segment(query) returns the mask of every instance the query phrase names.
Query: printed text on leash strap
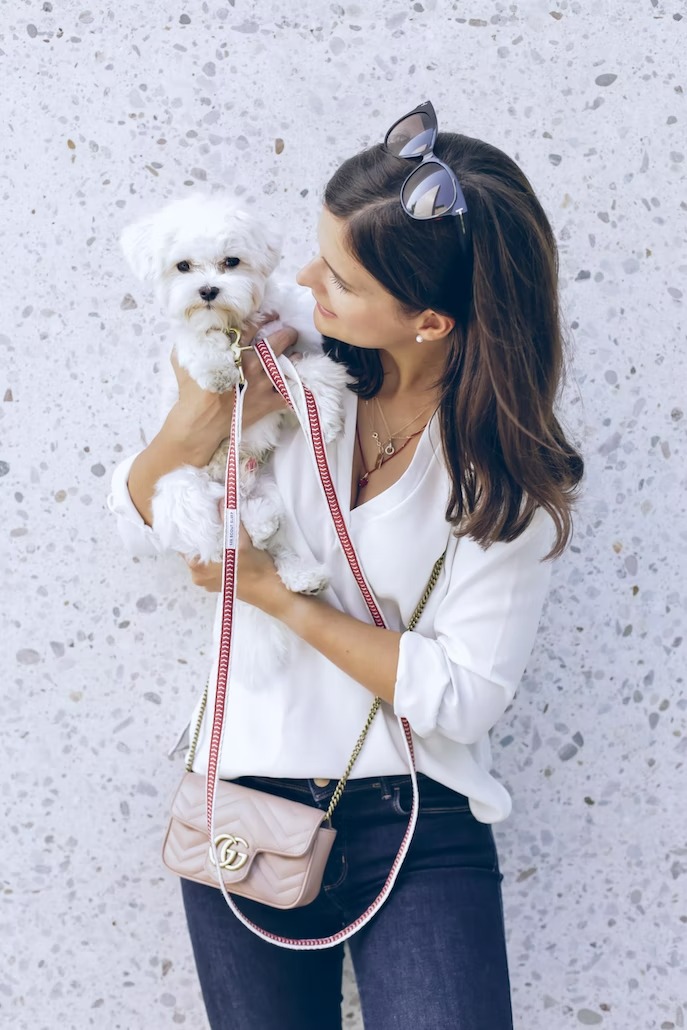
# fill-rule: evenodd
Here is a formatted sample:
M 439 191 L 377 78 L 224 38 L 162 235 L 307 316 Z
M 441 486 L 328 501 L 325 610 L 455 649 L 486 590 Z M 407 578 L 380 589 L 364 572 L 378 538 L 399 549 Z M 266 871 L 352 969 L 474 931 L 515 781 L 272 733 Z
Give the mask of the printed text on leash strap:
M 238 511 L 235 509 L 225 509 L 224 532 L 224 546 L 225 550 L 237 550 L 239 539 L 239 524 Z

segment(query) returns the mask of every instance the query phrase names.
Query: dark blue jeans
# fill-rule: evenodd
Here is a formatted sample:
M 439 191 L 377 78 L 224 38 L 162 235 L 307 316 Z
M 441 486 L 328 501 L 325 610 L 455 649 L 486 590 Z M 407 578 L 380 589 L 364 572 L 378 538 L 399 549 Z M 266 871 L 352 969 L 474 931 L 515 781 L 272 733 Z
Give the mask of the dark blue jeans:
M 420 814 L 412 845 L 389 899 L 366 926 L 349 940 L 366 1030 L 513 1030 L 498 858 L 491 827 L 474 819 L 465 797 L 420 774 Z M 235 918 L 218 889 L 182 879 L 183 899 L 199 977 L 211 1030 L 341 1030 L 342 944 L 329 950 L 293 952 L 260 940 Z M 282 911 L 238 898 L 240 909 L 262 927 L 289 937 L 329 936 L 359 916 L 375 898 L 385 880 L 405 830 L 412 796 L 409 776 L 350 780 L 332 820 L 338 832 L 318 899 L 304 908 Z M 238 782 L 326 809 L 337 781 L 320 788 L 311 780 L 281 780 L 243 777 Z

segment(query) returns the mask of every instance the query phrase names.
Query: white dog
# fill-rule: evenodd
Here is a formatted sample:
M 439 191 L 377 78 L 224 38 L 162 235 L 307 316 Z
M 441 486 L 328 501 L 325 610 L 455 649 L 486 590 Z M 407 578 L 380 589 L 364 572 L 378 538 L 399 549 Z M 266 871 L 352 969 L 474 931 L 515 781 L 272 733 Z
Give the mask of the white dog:
M 344 368 L 325 356 L 311 319 L 304 319 L 302 291 L 276 284 L 271 276 L 280 256 L 280 237 L 262 221 L 225 195 L 193 195 L 175 202 L 127 227 L 121 235 L 122 250 L 136 276 L 155 283 L 157 299 L 169 317 L 176 322 L 175 349 L 179 363 L 203 389 L 220 393 L 233 388 L 239 377 L 235 338 L 260 311 L 277 311 L 282 321 L 299 331 L 298 373 L 317 399 L 325 441 L 332 441 L 343 427 L 343 393 L 350 379 Z M 317 593 L 327 585 L 326 570 L 318 563 L 306 564 L 294 554 L 288 543 L 288 518 L 266 464 L 288 413 L 276 412 L 243 431 L 240 455 L 241 518 L 255 546 L 268 550 L 286 587 L 296 592 Z M 224 534 L 217 503 L 223 494 L 228 440 L 223 443 L 204 470 L 187 464 L 159 479 L 152 502 L 153 526 L 165 547 L 204 562 L 221 561 Z M 251 653 L 251 670 L 255 676 L 266 675 L 273 661 L 285 658 L 290 633 L 282 624 L 249 605 L 237 601 L 235 638 L 252 644 L 240 650 Z M 172 376 L 163 405 L 165 416 L 178 393 Z

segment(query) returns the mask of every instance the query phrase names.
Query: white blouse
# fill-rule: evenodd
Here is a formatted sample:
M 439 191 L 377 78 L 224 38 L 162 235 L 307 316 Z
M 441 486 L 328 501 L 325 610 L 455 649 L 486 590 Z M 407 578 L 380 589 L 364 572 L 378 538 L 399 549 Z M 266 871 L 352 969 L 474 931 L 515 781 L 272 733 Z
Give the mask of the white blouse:
M 550 578 L 551 562 L 541 560 L 553 545 L 554 529 L 551 518 L 539 509 L 527 530 L 511 543 L 495 543 L 485 550 L 470 538 L 456 539 L 444 517 L 450 489 L 436 415 L 424 430 L 410 464 L 397 482 L 353 511 L 349 506 L 357 408 L 357 396 L 346 390 L 344 431 L 328 449 L 330 468 L 348 530 L 377 603 L 390 629 L 403 631 L 418 602 L 436 560 L 448 545 L 444 566 L 416 630 L 401 634 L 393 707 L 385 702 L 375 718 L 351 777 L 407 774 L 407 761 L 397 716 L 405 716 L 413 730 L 417 770 L 468 796 L 474 817 L 489 824 L 508 817 L 513 802 L 505 787 L 492 776 L 489 732 L 511 702 L 531 652 Z M 373 694 L 293 634 L 290 660 L 267 682 L 248 682 L 232 669 L 220 763 L 220 777 L 232 778 L 244 775 L 339 779 L 367 717 Z M 331 582 L 322 598 L 366 623 L 372 621 L 336 536 L 301 429 L 289 427 L 273 456 L 273 472 L 287 511 L 291 512 L 290 537 L 295 553 L 327 564 Z M 114 469 L 108 502 L 127 550 L 133 555 L 156 555 L 162 550 L 154 530 L 144 522 L 130 498 L 127 483 L 133 454 Z M 217 658 L 210 671 L 210 693 L 193 769 L 206 773 Z M 205 682 L 201 682 L 190 722 L 195 727 Z M 218 644 L 221 606 L 218 602 L 213 637 Z

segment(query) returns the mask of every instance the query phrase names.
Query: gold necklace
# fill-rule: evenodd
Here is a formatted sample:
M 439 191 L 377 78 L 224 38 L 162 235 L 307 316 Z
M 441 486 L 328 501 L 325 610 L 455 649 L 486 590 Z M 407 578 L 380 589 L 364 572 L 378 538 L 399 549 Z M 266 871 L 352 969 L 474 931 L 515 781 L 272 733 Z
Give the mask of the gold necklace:
M 409 427 L 431 408 L 431 404 L 426 406 L 397 431 L 393 433 L 390 430 L 380 403 L 376 395 L 373 399 L 376 406 L 379 411 L 387 436 L 387 443 L 383 444 L 377 431 L 373 428 L 372 436 L 377 446 L 379 455 L 379 462 L 381 465 L 384 454 L 388 457 L 394 454 L 396 450 L 393 442 L 394 438 L 406 440 L 411 438 L 417 434 L 405 438 L 401 437 L 402 432 Z

